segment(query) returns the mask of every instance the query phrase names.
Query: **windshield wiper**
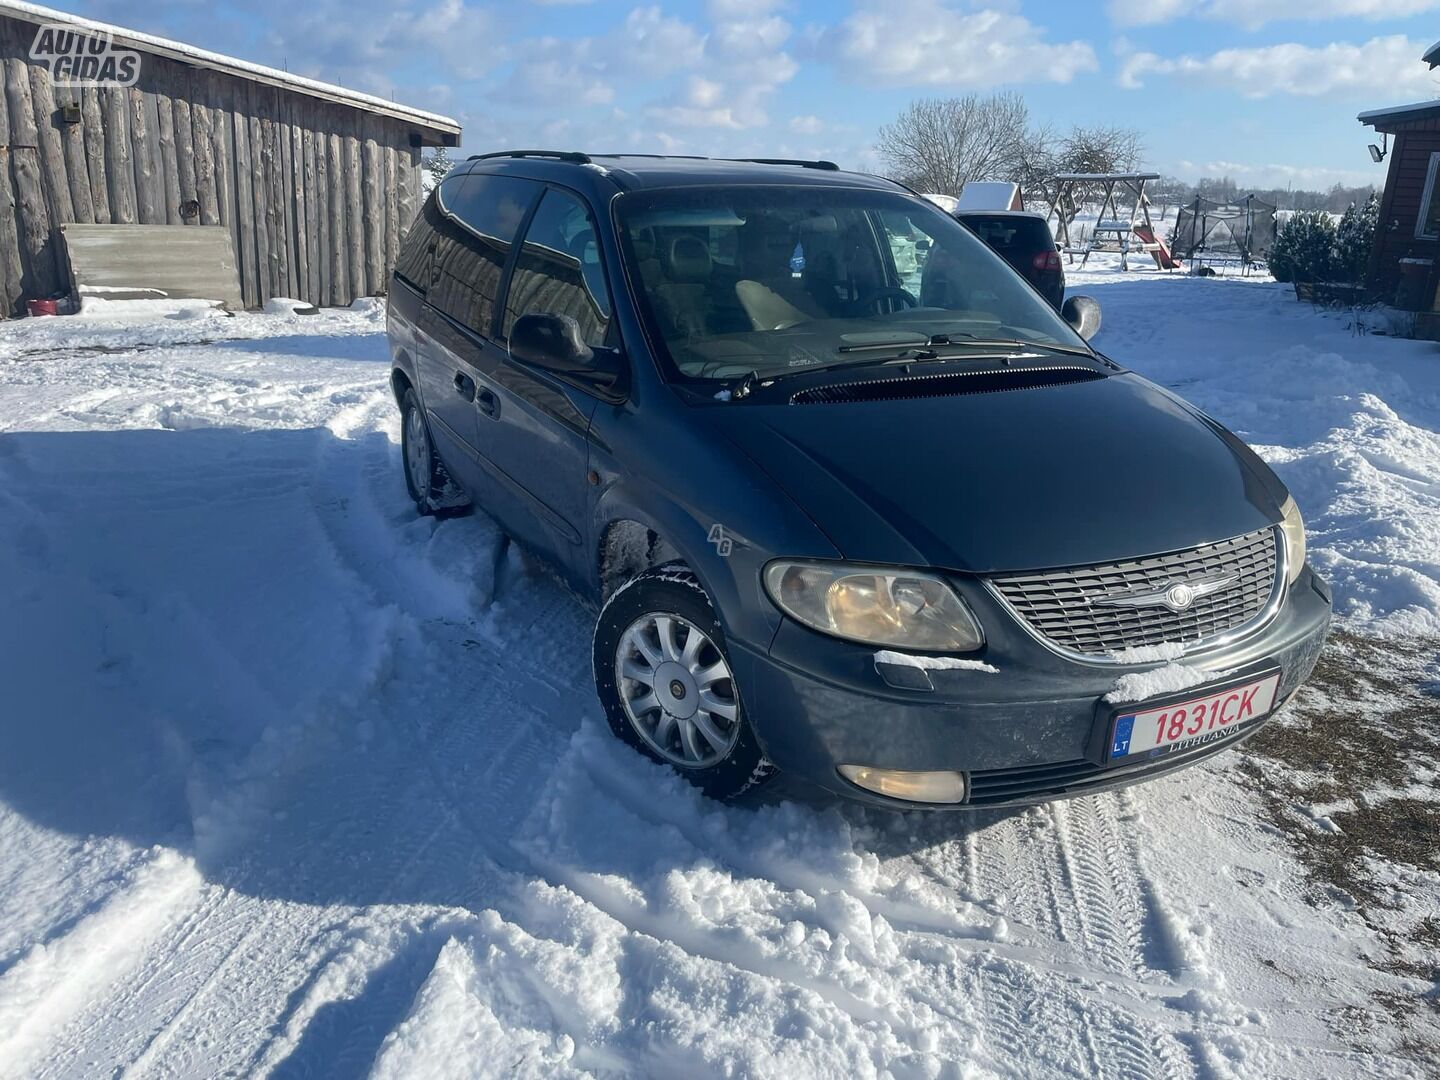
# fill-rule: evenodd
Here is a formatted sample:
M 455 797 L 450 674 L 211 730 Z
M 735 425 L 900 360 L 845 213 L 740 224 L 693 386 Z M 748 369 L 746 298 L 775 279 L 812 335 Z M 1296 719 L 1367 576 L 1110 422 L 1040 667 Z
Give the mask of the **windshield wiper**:
M 1037 349 L 1093 358 L 1093 351 L 1086 347 L 1078 347 L 1014 338 L 984 338 L 964 332 L 958 332 L 952 335 L 937 335 L 929 344 L 961 344 L 974 347 L 997 347 L 1027 349 Z M 959 342 L 953 340 L 956 336 L 965 340 Z
M 829 364 L 807 365 L 793 370 L 766 374 L 763 379 L 755 369 L 727 382 L 717 396 L 722 400 L 741 400 L 761 386 L 792 377 L 874 365 L 882 366 L 942 362 L 966 359 L 982 359 L 981 355 L 967 355 L 967 350 L 1008 350 L 1011 354 L 1006 360 L 1034 357 L 1043 352 L 1059 353 L 1080 356 L 1106 363 L 1103 358 L 1085 349 L 1014 339 L 989 339 L 963 333 L 934 335 L 923 339 L 916 335 L 889 341 L 841 346 L 836 351 L 846 353 L 901 349 L 889 356 L 856 358 Z
M 910 347 L 894 359 L 927 359 L 940 358 L 933 350 L 939 346 L 957 346 L 986 348 L 1039 349 L 1089 357 L 1093 355 L 1089 349 L 1014 338 L 986 338 L 966 332 L 952 332 L 926 336 L 919 335 L 900 337 L 888 340 L 838 346 L 837 352 L 843 354 L 879 351 L 905 346 Z M 918 355 L 904 355 L 912 352 Z

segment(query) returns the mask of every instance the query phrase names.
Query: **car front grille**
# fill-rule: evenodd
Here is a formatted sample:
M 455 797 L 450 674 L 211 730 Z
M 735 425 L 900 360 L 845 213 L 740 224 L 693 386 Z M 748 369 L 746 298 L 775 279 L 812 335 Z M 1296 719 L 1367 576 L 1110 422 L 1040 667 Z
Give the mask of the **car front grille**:
M 1179 552 L 1121 562 L 990 577 L 991 586 L 1030 629 L 1063 652 L 1100 660 L 1125 649 L 1176 643 L 1192 647 L 1244 627 L 1264 614 L 1279 585 L 1279 531 L 1269 527 L 1243 536 Z M 1178 611 L 1166 606 L 1112 606 L 1097 602 L 1118 597 L 1159 593 L 1176 584 L 1212 581 L 1233 576 L 1233 582 L 1215 592 L 1194 598 L 1189 607 Z

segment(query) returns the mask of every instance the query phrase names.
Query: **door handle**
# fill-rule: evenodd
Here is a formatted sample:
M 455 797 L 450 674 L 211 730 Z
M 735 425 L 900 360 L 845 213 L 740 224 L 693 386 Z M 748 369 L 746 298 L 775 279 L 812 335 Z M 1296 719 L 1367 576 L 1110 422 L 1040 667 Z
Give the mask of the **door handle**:
M 456 372 L 453 381 L 455 391 L 468 401 L 476 400 L 476 385 L 474 380 L 462 372 Z
M 500 410 L 500 402 L 496 394 L 489 389 L 481 388 L 476 393 L 475 401 L 480 411 L 491 418 L 497 418 Z

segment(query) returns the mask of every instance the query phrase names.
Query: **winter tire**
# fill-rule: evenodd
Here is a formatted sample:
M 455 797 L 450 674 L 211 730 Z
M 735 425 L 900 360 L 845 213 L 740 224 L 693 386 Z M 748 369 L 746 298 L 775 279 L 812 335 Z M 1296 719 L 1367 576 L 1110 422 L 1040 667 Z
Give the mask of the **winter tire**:
M 671 766 L 711 797 L 730 800 L 764 781 L 773 772 L 749 726 L 728 658 L 723 631 L 705 591 L 693 573 L 678 563 L 643 571 L 609 597 L 599 616 L 594 641 L 593 663 L 598 694 L 614 734 L 654 760 Z
M 407 389 L 402 400 L 402 456 L 407 490 L 421 516 L 466 507 L 469 501 L 450 477 L 439 457 L 435 454 L 423 411 L 413 389 Z

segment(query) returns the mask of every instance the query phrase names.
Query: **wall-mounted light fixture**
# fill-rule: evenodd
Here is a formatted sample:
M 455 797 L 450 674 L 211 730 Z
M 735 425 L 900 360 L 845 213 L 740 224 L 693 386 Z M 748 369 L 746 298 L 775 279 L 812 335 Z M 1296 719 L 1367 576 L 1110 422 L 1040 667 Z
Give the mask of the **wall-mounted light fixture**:
M 1383 161 L 1388 151 L 1388 133 L 1382 133 L 1382 146 L 1370 144 L 1367 148 L 1372 161 L 1376 163 Z

